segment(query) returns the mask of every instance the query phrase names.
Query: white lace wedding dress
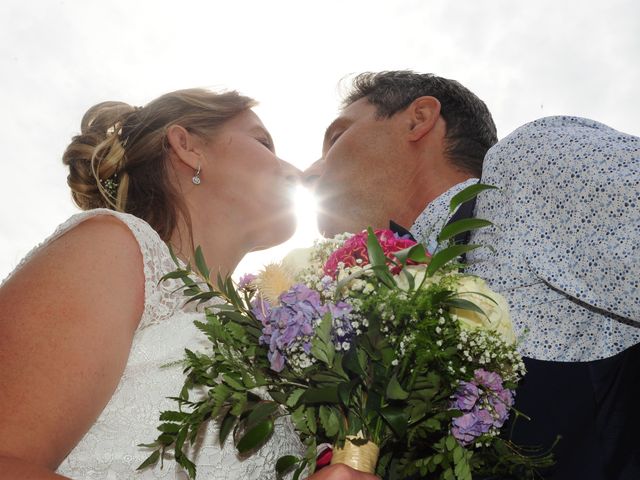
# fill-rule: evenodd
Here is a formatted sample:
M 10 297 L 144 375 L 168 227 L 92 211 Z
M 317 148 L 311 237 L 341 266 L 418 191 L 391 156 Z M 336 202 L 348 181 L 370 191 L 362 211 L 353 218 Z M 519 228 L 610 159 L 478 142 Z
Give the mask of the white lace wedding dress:
M 184 348 L 204 349 L 206 339 L 193 325 L 193 319 L 204 316 L 191 306 L 183 307 L 185 298 L 179 293 L 171 293 L 179 285 L 173 281 L 159 284 L 160 277 L 176 268 L 166 245 L 149 225 L 136 217 L 103 209 L 76 214 L 59 227 L 53 235 L 27 255 L 23 263 L 40 248 L 54 240 L 84 220 L 96 215 L 114 215 L 128 226 L 139 243 L 144 262 L 145 284 L 145 307 L 139 326 L 135 334 L 127 364 L 119 384 L 109 402 L 95 423 L 76 447 L 59 466 L 57 472 L 73 479 L 188 479 L 187 475 L 173 460 L 165 461 L 163 470 L 158 466 L 136 473 L 136 469 L 152 451 L 136 445 L 151 442 L 157 437 L 158 413 L 163 410 L 175 409 L 176 404 L 165 397 L 178 395 L 184 379 L 180 365 L 164 368 L 160 366 L 182 359 Z M 195 450 L 190 451 L 190 457 L 197 465 L 197 479 L 211 480 L 275 479 L 275 464 L 280 455 L 302 455 L 303 449 L 289 421 L 279 421 L 268 443 L 252 456 L 243 459 L 239 458 L 229 437 L 223 447 L 219 446 L 216 427 L 211 421 Z

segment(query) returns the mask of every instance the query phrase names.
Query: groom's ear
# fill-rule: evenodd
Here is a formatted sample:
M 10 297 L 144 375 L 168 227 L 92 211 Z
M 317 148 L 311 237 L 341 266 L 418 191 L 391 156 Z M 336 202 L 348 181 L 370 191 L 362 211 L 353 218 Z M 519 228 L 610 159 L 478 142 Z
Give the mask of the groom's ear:
M 414 100 L 409 106 L 406 111 L 409 116 L 410 125 L 409 140 L 414 141 L 420 140 L 434 129 L 436 123 L 440 116 L 441 104 L 437 98 L 430 96 L 423 96 Z
M 185 128 L 179 125 L 171 125 L 166 132 L 167 141 L 176 159 L 191 168 L 195 170 L 199 168 L 202 158 L 202 153 L 198 148 L 196 140 L 193 135 L 188 132 Z

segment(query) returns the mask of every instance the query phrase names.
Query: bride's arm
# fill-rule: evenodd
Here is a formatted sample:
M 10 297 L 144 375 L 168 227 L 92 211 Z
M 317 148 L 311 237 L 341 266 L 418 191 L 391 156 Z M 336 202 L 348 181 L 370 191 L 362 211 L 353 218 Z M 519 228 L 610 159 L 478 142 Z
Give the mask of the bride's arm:
M 144 278 L 141 255 L 137 242 L 127 227 L 115 218 L 103 216 L 86 221 L 40 251 L 11 278 L 0 290 L 0 478 L 52 479 L 61 477 L 52 473 L 93 424 L 115 390 L 127 361 L 133 335 L 141 317 L 144 306 Z

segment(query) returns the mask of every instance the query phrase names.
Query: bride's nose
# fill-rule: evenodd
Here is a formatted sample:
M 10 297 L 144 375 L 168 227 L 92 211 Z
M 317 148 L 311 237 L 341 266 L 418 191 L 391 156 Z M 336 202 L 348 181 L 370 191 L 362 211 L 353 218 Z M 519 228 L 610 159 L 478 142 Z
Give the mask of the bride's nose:
M 303 185 L 310 189 L 314 189 L 316 184 L 322 173 L 322 157 L 316 161 L 303 172 L 301 178 Z
M 302 180 L 302 176 L 303 172 L 299 169 L 291 164 L 281 159 L 281 166 L 283 175 L 287 181 L 293 184 L 299 184 Z

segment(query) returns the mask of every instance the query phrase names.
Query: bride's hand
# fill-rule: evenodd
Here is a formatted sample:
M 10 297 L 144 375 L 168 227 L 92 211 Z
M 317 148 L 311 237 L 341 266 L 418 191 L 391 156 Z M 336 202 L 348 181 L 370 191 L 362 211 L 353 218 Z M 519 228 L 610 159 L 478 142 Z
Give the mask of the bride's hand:
M 308 480 L 379 480 L 379 477 L 371 474 L 361 472 L 353 469 L 343 464 L 335 464 L 324 468 L 307 479 Z

